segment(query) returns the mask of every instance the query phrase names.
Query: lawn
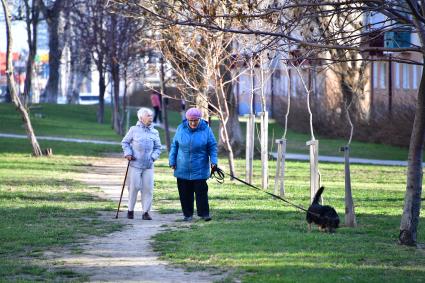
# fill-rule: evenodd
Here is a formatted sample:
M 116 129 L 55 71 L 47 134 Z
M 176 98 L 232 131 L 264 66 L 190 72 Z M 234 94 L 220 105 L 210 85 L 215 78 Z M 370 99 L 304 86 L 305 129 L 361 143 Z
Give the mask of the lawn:
M 95 189 L 89 188 L 74 179 L 75 174 L 83 172 L 85 166 L 90 164 L 92 158 L 109 152 L 116 152 L 120 150 L 119 146 L 43 141 L 39 141 L 42 148 L 52 147 L 55 154 L 49 158 L 31 158 L 31 148 L 27 139 L 0 138 L 0 210 L 2 217 L 0 224 L 0 282 L 22 282 L 47 281 L 58 282 L 87 280 L 84 276 L 58 266 L 54 268 L 40 264 L 44 251 L 78 243 L 92 235 L 105 235 L 122 227 L 118 222 L 112 223 L 99 220 L 100 211 L 113 211 L 117 205 L 111 201 L 102 200 L 95 196 Z M 41 134 L 83 138 L 92 138 L 108 140 L 120 140 L 107 125 L 97 125 L 94 120 L 95 116 L 94 107 L 54 106 L 46 105 L 43 109 L 44 113 L 42 118 L 33 118 L 36 132 Z M 15 133 L 25 133 L 19 123 L 19 117 L 11 105 L 0 104 L 0 117 L 1 121 L 0 132 Z M 93 136 L 89 130 L 93 128 Z
M 342 226 L 333 234 L 322 233 L 317 228 L 308 233 L 304 212 L 241 184 L 227 180 L 221 185 L 212 180 L 209 181 L 210 193 L 210 204 L 213 217 L 212 222 L 195 221 L 189 229 L 165 232 L 155 237 L 155 248 L 167 260 L 194 270 L 208 270 L 212 268 L 224 271 L 231 271 L 229 279 L 240 278 L 244 282 L 425 282 L 425 250 L 399 246 L 397 242 L 405 189 L 405 168 L 399 167 L 352 165 L 351 169 L 353 194 L 358 227 L 352 228 Z M 325 188 L 324 197 L 325 203 L 335 207 L 344 223 L 344 169 L 342 164 L 322 163 L 320 167 Z M 309 205 L 309 164 L 304 162 L 287 162 L 286 198 L 292 202 L 305 207 Z M 163 212 L 179 211 L 178 197 L 175 191 L 174 179 L 166 174 L 168 169 L 164 166 L 157 169 L 155 203 Z M 419 242 L 423 241 L 425 231 L 422 216 L 418 230 Z M 242 176 L 243 161 L 239 160 L 237 167 Z M 260 161 L 255 161 L 256 172 L 260 172 Z M 260 184 L 260 177 L 257 173 L 256 184 Z
M 49 249 L 61 247 L 65 245 L 80 242 L 90 235 L 105 235 L 120 228 L 121 224 L 104 222 L 99 220 L 99 211 L 112 211 L 116 207 L 113 202 L 100 199 L 96 197 L 92 188 L 89 189 L 81 183 L 74 180 L 73 175 L 84 170 L 82 166 L 90 164 L 89 160 L 76 157 L 56 155 L 49 158 L 32 158 L 28 154 L 2 153 L 0 157 L 0 212 L 2 216 L 0 223 L 0 282 L 49 281 L 60 282 L 68 280 L 80 280 L 85 279 L 79 274 L 73 273 L 68 270 L 40 265 L 37 260 L 43 258 L 43 252 Z
M 96 123 L 96 105 L 56 105 L 42 104 L 36 106 L 39 108 L 30 112 L 36 135 L 43 136 L 53 136 L 79 138 L 97 140 L 120 141 L 121 137 L 117 135 L 111 130 L 110 119 L 110 107 L 105 108 L 106 115 L 105 124 L 100 124 Z M 377 144 L 352 141 L 351 157 L 376 159 L 397 160 L 407 160 L 407 148 L 403 148 Z M 25 132 L 20 118 L 12 104 L 0 104 L 0 117 L 2 120 L 0 127 L 0 133 L 7 133 L 24 134 Z M 309 134 L 300 133 L 288 130 L 287 137 L 287 153 L 297 153 L 308 154 L 308 148 L 305 143 L 311 139 Z M 315 136 L 319 141 L 319 154 L 323 155 L 338 156 L 343 156 L 339 149 L 347 143 L 346 139 L 330 139 L 319 136 Z M 270 147 L 270 151 L 276 151 L 276 147 L 273 140 L 282 137 L 284 130 L 282 126 L 278 124 L 272 119 L 270 119 L 269 127 Z M 181 120 L 180 113 L 173 111 L 169 111 L 169 123 L 171 128 L 176 128 Z M 218 121 L 213 118 L 212 125 L 216 137 L 218 137 Z M 241 118 L 241 122 L 242 136 L 245 137 L 246 119 Z M 131 115 L 129 125 L 134 125 L 137 120 L 136 114 L 132 112 Z M 161 137 L 161 141 L 165 144 L 165 135 L 163 130 L 158 128 Z M 52 147 L 47 143 L 40 141 L 43 147 Z M 256 143 L 256 148 L 259 152 L 259 143 L 257 138 Z M 67 149 L 58 149 L 61 153 Z M 256 126 L 258 132 L 259 126 L 257 122 Z
M 187 229 L 165 231 L 155 237 L 154 246 L 164 259 L 183 266 L 190 270 L 212 270 L 216 272 L 229 271 L 227 281 L 239 279 L 244 282 L 425 282 L 425 264 L 424 249 L 409 248 L 397 245 L 397 240 L 405 188 L 405 167 L 354 165 L 350 167 L 358 228 L 341 227 L 335 234 L 325 234 L 316 229 L 308 233 L 304 212 L 236 182 L 227 181 L 221 185 L 210 179 L 210 203 L 213 221 L 205 222 L 197 220 Z M 89 235 L 104 235 L 121 227 L 98 220 L 99 211 L 115 209 L 114 203 L 98 199 L 91 190 L 73 179 L 74 174 L 82 171 L 92 158 L 111 152 L 120 152 L 120 146 L 39 141 L 43 148 L 51 147 L 55 150 L 52 158 L 32 158 L 27 140 L 0 138 L 0 208 L 3 218 L 0 224 L 0 281 L 77 281 L 87 279 L 66 270 L 47 268 L 36 263 L 45 250 L 83 241 Z M 114 134 L 109 125 L 98 125 L 95 121 L 95 108 L 91 106 L 42 105 L 43 116 L 32 114 L 36 135 L 63 136 L 77 138 L 118 141 L 122 138 Z M 154 207 L 163 213 L 180 211 L 175 181 L 168 166 L 167 157 L 164 152 L 156 167 Z M 335 207 L 344 222 L 344 169 L 342 164 L 320 163 L 325 203 Z M 285 186 L 287 199 L 306 208 L 309 202 L 309 164 L 304 162 L 287 161 Z M 362 157 L 405 160 L 406 149 L 364 143 L 353 143 L 353 156 Z M 24 133 L 15 110 L 10 105 L 0 104 L 0 133 Z M 288 132 L 288 143 L 294 143 L 291 152 L 306 152 L 305 144 L 310 135 Z M 321 154 L 335 155 L 339 146 L 344 144 L 344 140 L 327 140 L 320 138 Z M 261 161 L 254 160 L 254 183 L 260 185 Z M 282 128 L 271 122 L 269 131 L 276 137 L 281 135 Z M 243 178 L 244 160 L 236 160 L 237 174 Z M 421 217 L 418 233 L 419 242 L 423 241 L 425 231 Z M 179 118 L 178 113 L 170 113 L 171 125 L 176 126 Z M 270 161 L 270 177 L 272 182 L 275 163 Z M 226 170 L 226 158 L 222 155 L 219 164 Z M 356 144 L 360 150 L 354 155 Z

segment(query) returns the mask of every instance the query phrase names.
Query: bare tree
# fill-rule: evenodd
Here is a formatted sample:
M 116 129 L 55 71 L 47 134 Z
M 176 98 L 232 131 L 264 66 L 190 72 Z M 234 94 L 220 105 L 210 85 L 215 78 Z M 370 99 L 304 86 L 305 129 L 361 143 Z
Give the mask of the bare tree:
M 233 36 L 221 32 L 211 33 L 204 29 L 195 27 L 170 25 L 165 21 L 155 15 L 149 14 L 150 24 L 156 32 L 152 38 L 159 41 L 162 52 L 173 68 L 178 78 L 178 85 L 184 98 L 203 110 L 205 119 L 211 114 L 217 115 L 220 119 L 220 145 L 228 154 L 231 174 L 234 174 L 234 154 L 238 155 L 241 151 L 243 142 L 238 119 L 237 106 L 232 90 L 232 83 L 234 79 L 231 68 L 233 64 L 232 46 Z M 189 17 L 197 15 L 196 11 L 184 10 L 184 2 L 174 6 L 166 2 L 157 3 L 153 1 L 148 3 L 160 14 L 164 15 L 168 18 L 179 18 L 181 13 Z M 207 5 L 211 13 L 220 13 L 227 6 L 219 5 L 208 5 L 209 1 L 200 1 L 198 6 Z M 127 14 L 128 17 L 136 14 L 143 15 L 142 20 L 146 17 L 139 3 L 131 3 L 130 6 L 139 13 Z M 226 26 L 232 24 L 224 19 L 219 21 L 221 25 Z M 117 1 L 113 1 L 118 6 L 122 5 Z M 159 39 L 155 35 L 160 35 Z
M 8 87 L 10 94 L 11 98 L 22 118 L 26 131 L 28 137 L 31 143 L 33 150 L 33 156 L 42 156 L 42 152 L 39 145 L 34 133 L 29 115 L 25 107 L 21 101 L 17 93 L 16 88 L 16 84 L 14 78 L 14 73 L 13 69 L 11 56 L 13 40 L 12 36 L 10 14 L 8 5 L 6 0 L 1 0 L 4 12 L 6 25 L 6 35 L 7 45 L 6 60 L 7 68 L 6 72 Z
M 63 34 L 63 21 L 61 20 L 63 10 L 67 2 L 64 0 L 55 0 L 54 2 L 50 1 L 36 0 L 47 23 L 49 38 L 49 78 L 46 87 L 42 96 L 44 101 L 52 103 L 56 103 L 59 92 L 59 82 L 60 74 L 59 70 L 63 47 L 63 38 L 61 37 Z
M 32 90 L 32 81 L 34 66 L 35 58 L 37 50 L 37 36 L 39 20 L 39 16 L 40 12 L 38 0 L 28 1 L 30 0 L 24 0 L 25 10 L 25 18 L 27 34 L 28 48 L 29 49 L 26 67 L 26 72 L 23 97 L 24 97 L 24 103 L 26 106 L 30 99 L 30 95 Z
M 222 33 L 211 34 L 202 29 L 196 29 L 177 27 L 176 26 L 161 30 L 163 41 L 162 39 L 160 47 L 166 58 L 171 64 L 178 79 L 178 86 L 185 100 L 190 101 L 198 107 L 203 110 L 203 118 L 208 119 L 209 115 L 214 115 L 218 116 L 221 122 L 219 131 L 220 135 L 219 144 L 227 154 L 231 173 L 234 174 L 234 155 L 240 153 L 242 146 L 242 141 L 237 112 L 237 105 L 232 92 L 232 84 L 235 78 L 232 76 L 233 56 L 231 49 L 233 38 L 229 35 Z
M 73 19 L 72 23 L 77 31 L 76 33 L 81 37 L 79 39 L 81 51 L 91 55 L 91 60 L 94 64 L 99 74 L 98 87 L 99 85 L 99 102 L 97 114 L 97 123 L 104 123 L 104 111 L 105 95 L 107 83 L 106 79 L 108 51 L 109 47 L 107 40 L 107 22 L 109 18 L 109 13 L 106 6 L 106 1 L 102 0 L 91 0 L 89 1 L 84 1 L 78 4 L 73 11 L 72 15 Z
M 140 41 L 141 34 L 145 32 L 145 21 L 137 21 L 130 17 L 124 17 L 119 12 L 124 13 L 131 13 L 131 7 L 119 7 L 115 10 L 109 5 L 107 0 L 91 0 L 79 2 L 72 11 L 73 18 L 72 22 L 78 36 L 81 55 L 86 54 L 90 54 L 92 62 L 94 63 L 99 74 L 99 106 L 97 116 L 98 123 L 104 123 L 104 100 L 107 82 L 107 75 L 108 73 L 112 84 L 113 106 L 113 113 L 112 126 L 117 133 L 123 134 L 124 115 L 126 104 L 126 97 L 127 87 L 130 82 L 138 79 L 140 65 L 142 64 L 141 58 L 144 54 L 143 42 Z
M 132 65 L 136 65 L 140 63 L 143 50 L 143 45 L 141 44 L 139 39 L 144 31 L 145 25 L 145 21 L 137 21 L 132 18 L 123 16 L 115 11 L 109 15 L 107 39 L 109 43 L 107 62 L 108 69 L 111 75 L 113 87 L 113 127 L 116 132 L 124 135 L 122 126 L 123 114 L 123 110 L 120 106 L 120 84 L 121 80 L 125 74 L 129 74 L 125 71 Z M 124 14 L 130 12 L 129 10 L 120 11 Z
M 353 1 L 349 0 L 335 1 L 310 1 L 294 0 L 262 2 L 254 1 L 249 1 L 246 10 L 240 2 L 212 1 L 209 5 L 227 5 L 227 10 L 220 13 L 211 13 L 207 6 L 198 5 L 192 1 L 177 2 L 178 6 L 186 5 L 176 17 L 159 14 L 149 5 L 141 5 L 140 9 L 166 22 L 170 25 L 195 26 L 204 28 L 213 32 L 222 31 L 237 34 L 252 34 L 257 36 L 259 40 L 267 40 L 274 43 L 275 48 L 285 52 L 290 51 L 290 46 L 296 44 L 303 50 L 316 50 L 317 60 L 324 60 L 328 63 L 343 61 L 353 62 L 369 59 L 364 55 L 359 58 L 358 54 L 365 55 L 370 52 L 392 52 L 395 61 L 422 65 L 425 57 L 425 5 L 424 1 L 396 0 L 368 1 Z M 414 122 L 409 149 L 407 179 L 405 201 L 400 227 L 399 242 L 404 245 L 415 245 L 417 237 L 417 228 L 419 221 L 422 187 L 422 155 L 425 138 L 425 73 L 423 71 L 418 92 Z M 363 39 L 370 39 L 371 35 L 378 33 L 395 32 L 406 29 L 418 36 L 418 43 L 402 47 L 389 48 L 384 46 L 378 47 L 370 45 Z M 315 22 L 319 19 L 331 19 L 328 26 L 323 27 L 331 32 L 324 37 L 326 33 L 319 33 L 310 39 L 302 36 L 299 32 L 306 28 L 305 18 Z M 336 57 L 320 58 L 320 52 L 326 52 L 330 50 L 340 50 L 354 53 L 345 58 L 339 58 L 340 54 L 336 53 Z M 381 13 L 384 17 L 382 21 L 375 23 L 371 22 L 364 26 L 362 21 L 373 13 Z M 418 61 L 397 56 L 402 52 L 417 52 L 422 58 Z M 358 24 L 345 24 L 344 20 L 337 25 L 333 19 L 344 13 L 351 16 L 346 18 L 346 23 L 356 20 Z M 263 21 L 268 24 L 255 28 L 250 27 L 248 23 L 254 19 Z M 217 18 L 230 20 L 234 25 L 221 27 L 216 21 Z M 186 11 L 196 11 L 196 16 Z M 159 4 L 165 5 L 166 1 Z
M 73 5 L 68 5 L 63 9 L 64 19 L 64 30 L 63 39 L 65 48 L 63 52 L 66 59 L 66 69 L 67 71 L 65 87 L 66 85 L 66 97 L 67 103 L 79 103 L 80 93 L 85 79 L 91 79 L 91 68 L 92 62 L 90 53 L 85 44 L 86 40 L 85 35 L 80 28 L 82 24 L 78 16 L 82 5 L 87 2 L 80 3 L 76 1 L 74 1 Z

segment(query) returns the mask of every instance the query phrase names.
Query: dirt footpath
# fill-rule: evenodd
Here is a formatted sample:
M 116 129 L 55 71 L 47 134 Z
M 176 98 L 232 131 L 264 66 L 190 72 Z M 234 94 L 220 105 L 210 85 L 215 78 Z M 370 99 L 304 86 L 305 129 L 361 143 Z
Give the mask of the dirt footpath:
M 153 250 L 151 244 L 152 236 L 167 228 L 188 224 L 175 221 L 182 215 L 170 214 L 160 214 L 152 211 L 152 221 L 141 221 L 140 201 L 136 204 L 135 219 L 131 220 L 126 219 L 126 213 L 127 195 L 125 190 L 123 199 L 124 209 L 122 209 L 118 220 L 113 219 L 115 213 L 102 216 L 105 220 L 116 221 L 128 224 L 122 231 L 116 232 L 103 237 L 93 237 L 87 242 L 78 247 L 79 253 L 65 252 L 62 257 L 54 259 L 63 263 L 63 267 L 88 275 L 91 282 L 205 282 L 222 281 L 224 274 L 213 275 L 206 272 L 186 272 L 182 269 L 170 266 L 167 262 L 158 259 L 158 255 Z M 103 197 L 115 200 L 118 202 L 125 171 L 126 161 L 122 158 L 104 158 L 95 162 L 87 174 L 82 174 L 79 179 L 91 187 L 100 187 L 103 192 Z

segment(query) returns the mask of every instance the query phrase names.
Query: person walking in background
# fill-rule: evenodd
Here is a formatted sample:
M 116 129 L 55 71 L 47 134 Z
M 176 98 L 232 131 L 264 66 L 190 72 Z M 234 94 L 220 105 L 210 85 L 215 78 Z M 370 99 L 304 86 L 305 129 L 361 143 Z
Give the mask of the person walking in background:
M 150 99 L 151 97 L 151 104 L 154 110 L 154 113 L 153 122 L 156 123 L 159 121 L 159 123 L 162 123 L 161 110 L 161 102 L 159 93 L 157 91 L 153 91 L 151 94 Z
M 211 219 L 209 208 L 207 179 L 210 177 L 210 168 L 217 167 L 217 143 L 211 129 L 206 121 L 201 118 L 202 113 L 198 108 L 190 108 L 186 113 L 186 118 L 178 127 L 174 136 L 169 155 L 169 165 L 174 171 L 174 175 L 177 179 L 177 183 L 182 210 L 185 221 L 192 221 L 194 210 L 194 194 L 196 198 L 196 203 L 197 215 L 206 221 L 210 221 Z
M 123 139 L 121 143 L 125 158 L 130 161 L 129 174 L 129 183 L 128 187 L 129 193 L 128 208 L 127 219 L 134 219 L 134 209 L 137 199 L 138 192 L 141 191 L 141 200 L 143 213 L 142 220 L 153 220 L 149 214 L 152 205 L 154 180 L 154 162 L 159 158 L 161 151 L 161 144 L 158 131 L 154 129 L 152 124 L 153 118 L 153 112 L 148 108 L 140 108 L 137 113 L 138 121 L 136 125 L 131 127 Z

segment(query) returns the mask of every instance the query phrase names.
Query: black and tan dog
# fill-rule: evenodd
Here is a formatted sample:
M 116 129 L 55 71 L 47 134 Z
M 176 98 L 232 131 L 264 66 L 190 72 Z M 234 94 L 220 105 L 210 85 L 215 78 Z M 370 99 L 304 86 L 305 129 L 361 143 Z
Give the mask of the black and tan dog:
M 339 217 L 337 213 L 333 207 L 327 205 L 323 205 L 319 204 L 320 197 L 324 190 L 324 187 L 320 187 L 315 196 L 312 203 L 308 209 L 306 216 L 306 219 L 308 223 L 308 228 L 311 232 L 311 222 L 319 226 L 319 229 L 323 230 L 327 232 L 335 232 L 335 229 L 339 227 L 339 223 L 340 221 Z

